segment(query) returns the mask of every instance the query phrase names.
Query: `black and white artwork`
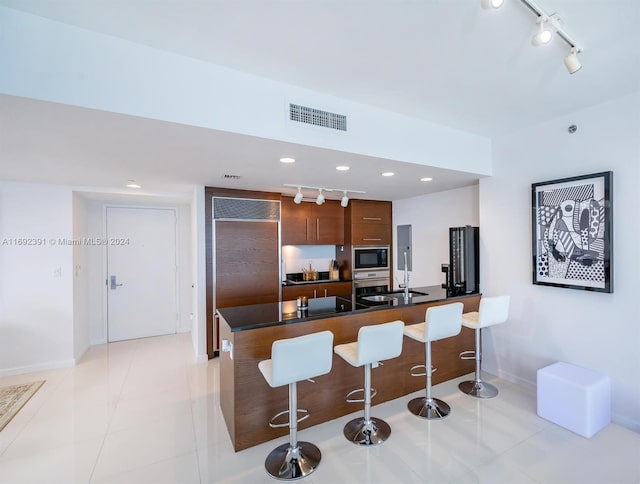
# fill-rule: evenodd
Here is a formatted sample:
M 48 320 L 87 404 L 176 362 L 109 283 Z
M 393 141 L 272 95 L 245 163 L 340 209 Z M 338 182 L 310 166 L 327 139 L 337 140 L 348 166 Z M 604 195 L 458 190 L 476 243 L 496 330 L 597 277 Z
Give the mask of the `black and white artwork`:
M 533 283 L 537 284 L 602 292 L 613 293 L 612 264 L 612 186 L 612 171 L 532 184 L 532 203 L 533 215 L 532 219 L 533 253 Z

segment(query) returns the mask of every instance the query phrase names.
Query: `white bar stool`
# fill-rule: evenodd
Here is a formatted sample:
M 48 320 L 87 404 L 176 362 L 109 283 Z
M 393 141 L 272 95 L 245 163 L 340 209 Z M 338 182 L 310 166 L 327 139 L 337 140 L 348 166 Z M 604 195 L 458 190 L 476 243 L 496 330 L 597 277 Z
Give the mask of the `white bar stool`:
M 426 361 L 425 373 L 416 373 L 412 371 L 424 365 L 417 365 L 411 368 L 412 376 L 426 376 L 426 397 L 413 398 L 408 404 L 408 408 L 414 415 L 433 420 L 446 418 L 450 413 L 450 407 L 445 401 L 431 397 L 431 385 L 433 369 L 431 363 L 431 342 L 460 334 L 463 306 L 461 302 L 427 308 L 425 322 L 405 327 L 404 334 L 409 337 L 425 344 Z
M 390 427 L 384 420 L 370 416 L 371 399 L 375 396 L 376 390 L 371 388 L 371 369 L 377 367 L 381 361 L 397 357 L 401 354 L 402 348 L 404 321 L 397 320 L 392 322 L 369 326 L 364 326 L 359 329 L 357 342 L 343 344 L 335 346 L 334 351 L 348 363 L 355 367 L 364 366 L 364 388 L 354 390 L 345 396 L 348 403 L 357 403 L 364 402 L 364 418 L 356 418 L 345 425 L 343 432 L 346 438 L 357 445 L 377 445 L 387 440 L 391 432 Z M 349 397 L 355 393 L 361 391 L 365 394 L 363 399 L 350 399 Z
M 457 385 L 462 392 L 474 397 L 481 398 L 494 398 L 498 393 L 498 389 L 494 386 L 481 380 L 481 363 L 482 359 L 481 344 L 481 330 L 486 327 L 505 322 L 508 318 L 508 314 L 510 301 L 510 296 L 504 295 L 505 296 L 482 297 L 480 303 L 478 312 L 471 312 L 463 314 L 462 319 L 463 326 L 475 330 L 475 351 L 471 350 L 460 353 L 460 358 L 465 359 L 475 359 L 476 363 L 475 376 L 474 380 L 464 381 Z
M 332 366 L 333 333 L 328 330 L 303 336 L 275 341 L 272 345 L 271 359 L 260 361 L 258 367 L 270 387 L 289 386 L 289 409 L 274 416 L 268 424 L 273 428 L 289 426 L 289 443 L 281 445 L 272 451 L 265 460 L 265 467 L 269 475 L 279 480 L 293 480 L 302 478 L 313 472 L 320 463 L 321 453 L 317 446 L 308 442 L 297 442 L 297 423 L 309 416 L 307 410 L 297 408 L 297 382 L 329 373 Z M 288 413 L 288 423 L 276 424 L 273 420 Z M 297 418 L 298 412 L 307 414 L 299 420 Z

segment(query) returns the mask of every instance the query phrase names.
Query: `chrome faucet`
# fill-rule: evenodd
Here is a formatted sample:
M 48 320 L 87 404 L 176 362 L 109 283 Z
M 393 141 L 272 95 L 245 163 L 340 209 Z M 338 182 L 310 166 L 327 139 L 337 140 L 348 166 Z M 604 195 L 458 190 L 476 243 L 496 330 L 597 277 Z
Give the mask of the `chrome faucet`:
M 404 289 L 404 297 L 405 303 L 407 303 L 409 298 L 409 276 L 407 260 L 407 252 L 405 251 L 403 252 L 404 258 L 404 280 L 403 285 L 400 286 Z

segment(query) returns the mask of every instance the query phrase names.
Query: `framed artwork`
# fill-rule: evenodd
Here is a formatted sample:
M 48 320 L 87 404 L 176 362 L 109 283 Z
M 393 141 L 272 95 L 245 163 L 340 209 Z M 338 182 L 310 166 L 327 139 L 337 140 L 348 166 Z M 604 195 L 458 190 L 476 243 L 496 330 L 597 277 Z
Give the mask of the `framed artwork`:
M 612 172 L 598 173 L 532 184 L 532 214 L 533 284 L 611 293 L 613 292 L 612 239 Z

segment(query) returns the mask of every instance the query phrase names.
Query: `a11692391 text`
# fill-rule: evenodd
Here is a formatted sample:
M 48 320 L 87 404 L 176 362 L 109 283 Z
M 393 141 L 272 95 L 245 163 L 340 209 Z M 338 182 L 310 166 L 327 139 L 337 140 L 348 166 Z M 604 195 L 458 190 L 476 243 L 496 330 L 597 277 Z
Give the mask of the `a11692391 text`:
M 130 239 L 127 237 L 82 237 L 78 238 L 56 237 L 5 237 L 0 240 L 0 246 L 28 247 L 31 246 L 125 246 L 130 245 Z

